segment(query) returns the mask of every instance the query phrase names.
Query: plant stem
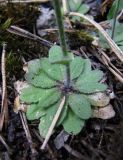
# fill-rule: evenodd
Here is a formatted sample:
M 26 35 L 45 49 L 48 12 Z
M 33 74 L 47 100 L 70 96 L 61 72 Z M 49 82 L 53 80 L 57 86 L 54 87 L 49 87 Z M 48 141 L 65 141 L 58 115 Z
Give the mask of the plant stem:
M 114 37 L 115 29 L 117 16 L 118 11 L 120 2 L 120 0 L 117 0 L 117 3 L 114 15 L 113 27 L 112 32 L 111 38 L 113 39 Z
M 53 0 L 55 12 L 56 18 L 57 23 L 59 32 L 60 40 L 60 45 L 61 45 L 64 56 L 67 56 L 67 48 L 65 39 L 65 35 L 63 21 L 63 17 L 61 12 L 61 8 L 60 1 L 58 0 Z
M 58 27 L 60 39 L 60 43 L 64 57 L 66 58 L 68 56 L 67 47 L 65 39 L 65 34 L 63 21 L 63 17 L 61 12 L 61 8 L 60 1 L 58 0 L 53 0 L 54 7 L 55 11 L 56 19 Z M 65 85 L 68 89 L 70 85 L 70 66 L 69 61 L 66 65 L 66 83 Z

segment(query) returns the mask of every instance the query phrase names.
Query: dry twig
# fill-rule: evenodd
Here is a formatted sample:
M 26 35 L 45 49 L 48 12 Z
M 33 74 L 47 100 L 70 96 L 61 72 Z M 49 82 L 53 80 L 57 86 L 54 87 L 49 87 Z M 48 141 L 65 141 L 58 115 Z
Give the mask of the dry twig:
M 122 83 L 123 83 L 123 74 L 111 63 L 110 59 L 102 50 L 98 50 L 98 51 L 101 55 L 100 61 L 105 65 L 116 78 Z
M 11 150 L 7 144 L 2 136 L 0 134 L 0 140 L 1 142 L 4 146 L 8 152 L 10 154 L 11 154 Z
M 0 0 L 0 3 L 42 3 L 50 1 L 51 0 L 10 0 L 12 1 L 6 0 Z
M 19 111 L 22 123 L 26 136 L 28 143 L 29 143 L 32 154 L 36 153 L 36 150 L 34 149 L 32 140 L 30 132 L 28 127 L 27 122 L 25 115 L 26 114 L 21 111 Z
M 101 25 L 96 22 L 88 17 L 82 14 L 74 12 L 70 12 L 69 15 L 72 16 L 78 16 L 88 21 L 96 27 L 102 34 L 106 39 L 109 45 L 115 54 L 120 60 L 122 63 L 123 61 L 123 53 L 119 47 L 117 45 L 111 38 L 108 34 L 101 26 Z
M 31 39 L 35 41 L 37 41 L 47 46 L 48 47 L 50 47 L 54 44 L 38 36 L 31 33 L 30 32 L 16 26 L 10 26 L 10 28 L 6 30 L 9 31 L 11 33 L 18 35 L 22 37 L 25 37 Z
M 108 54 L 107 56 L 103 50 L 98 48 L 98 53 L 94 52 L 95 56 L 99 59 L 99 61 L 107 67 L 107 68 L 116 78 L 117 79 L 122 83 L 123 83 L 123 75 L 118 68 L 115 67 L 111 62 L 109 56 L 108 58 Z
M 5 59 L 6 49 L 6 45 L 4 42 L 3 47 L 2 56 L 1 65 L 2 79 L 2 102 L 1 106 L 0 119 L 0 130 L 1 132 L 3 127 L 4 121 L 5 119 L 5 125 L 7 125 L 8 119 L 8 111 L 7 96 L 6 82 L 6 78 L 5 63 Z

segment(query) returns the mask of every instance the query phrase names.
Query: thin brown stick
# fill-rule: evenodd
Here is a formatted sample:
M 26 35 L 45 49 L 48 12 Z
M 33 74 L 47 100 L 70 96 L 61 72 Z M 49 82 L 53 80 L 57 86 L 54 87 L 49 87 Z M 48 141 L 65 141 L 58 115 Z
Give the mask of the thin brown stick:
M 22 123 L 26 136 L 28 143 L 29 143 L 32 154 L 34 154 L 36 151 L 33 146 L 32 138 L 28 127 L 27 122 L 25 115 L 26 114 L 21 111 L 19 111 Z
M 37 41 L 47 46 L 48 47 L 50 47 L 54 44 L 38 36 L 33 34 L 28 31 L 16 26 L 10 26 L 10 28 L 6 30 L 9 32 L 20 36 L 23 37 L 31 39 L 35 41 Z
M 11 150 L 9 146 L 7 144 L 1 134 L 0 137 L 0 141 L 4 146 L 8 152 L 10 154 L 11 154 Z
M 65 96 L 64 96 L 61 101 L 60 105 L 57 111 L 51 124 L 49 128 L 48 132 L 44 141 L 41 147 L 42 150 L 45 149 L 46 146 L 52 134 L 54 128 L 56 124 L 61 113 L 65 103 L 65 98 L 66 100 Z
M 123 74 L 119 71 L 121 70 L 119 70 L 111 63 L 110 59 L 104 52 L 99 49 L 98 48 L 98 52 L 101 54 L 101 58 L 99 55 L 96 55 L 96 56 L 107 68 L 122 84 L 123 82 Z
M 56 28 L 50 28 L 48 29 L 43 29 L 40 31 L 44 32 L 42 31 L 52 33 L 57 33 L 55 32 L 59 30 Z M 72 29 L 65 29 L 65 32 L 71 33 L 75 33 L 77 31 L 75 30 L 71 28 Z
M 5 125 L 7 125 L 8 119 L 8 111 L 7 96 L 6 81 L 6 76 L 5 65 L 5 61 L 6 49 L 6 45 L 4 42 L 3 46 L 2 55 L 1 65 L 2 79 L 2 102 L 1 106 L 0 119 L 0 130 L 1 132 L 3 127 L 4 121 L 5 119 Z
M 50 1 L 51 0 L 10 0 L 12 1 L 6 0 L 1 0 L 0 3 L 42 3 Z
M 122 63 L 123 61 L 123 53 L 119 47 L 117 45 L 111 38 L 108 34 L 101 26 L 101 25 L 96 22 L 88 17 L 82 14 L 74 12 L 70 12 L 69 15 L 72 16 L 78 16 L 82 18 L 83 18 L 88 21 L 96 27 L 102 34 L 106 39 L 108 43 L 112 50 L 115 54 L 120 60 Z
M 87 157 L 84 156 L 80 153 L 72 148 L 67 144 L 66 144 L 63 146 L 69 153 L 70 154 L 77 158 L 78 159 L 83 160 Z

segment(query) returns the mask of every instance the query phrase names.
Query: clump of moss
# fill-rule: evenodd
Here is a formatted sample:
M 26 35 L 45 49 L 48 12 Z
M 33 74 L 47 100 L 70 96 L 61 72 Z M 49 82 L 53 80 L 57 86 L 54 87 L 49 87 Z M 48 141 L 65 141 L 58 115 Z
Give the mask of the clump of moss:
M 20 76 L 19 75 L 21 76 L 22 71 L 23 73 L 22 68 L 22 63 L 21 56 L 20 56 L 15 53 L 10 52 L 10 53 L 6 55 L 6 70 L 10 77 L 10 75 Z
M 7 44 L 7 61 L 6 59 L 7 67 L 7 71 L 13 74 L 17 74 L 14 72 L 18 72 L 19 73 L 22 68 L 22 63 L 21 59 L 22 56 L 28 60 L 32 59 L 33 56 L 40 58 L 40 55 L 44 54 L 45 50 L 47 51 L 43 45 L 39 45 L 39 43 L 35 42 L 32 40 L 15 35 L 8 32 L 7 30 L 10 26 L 11 25 L 15 25 L 20 27 L 21 28 L 25 29 L 30 32 L 33 32 L 33 29 L 37 18 L 39 14 L 39 12 L 35 5 L 27 4 L 8 4 L 10 3 L 3 5 L 0 6 L 0 44 L 1 46 L 3 42 L 6 42 Z
M 85 31 L 76 30 L 76 32 L 73 32 L 67 33 L 69 46 L 73 49 L 77 49 L 78 47 L 83 46 L 81 45 L 88 46 L 90 43 L 91 45 L 92 40 L 93 42 L 93 37 L 88 33 Z
M 18 25 L 18 26 L 26 29 L 27 27 L 28 29 L 28 30 L 32 31 L 33 29 L 33 25 L 34 25 L 38 15 L 39 15 L 39 12 L 37 8 L 33 5 L 34 6 L 27 4 L 11 4 L 7 3 L 6 5 L 0 6 L 0 14 L 2 18 L 1 19 L 1 23 L 3 23 L 9 18 L 11 18 L 13 20 L 12 23 L 14 25 Z
M 8 48 L 9 46 L 12 48 L 9 50 L 14 49 L 11 46 L 13 46 L 13 40 L 17 39 L 16 40 L 16 46 L 18 49 L 18 36 L 14 36 L 7 31 L 6 29 L 9 28 L 10 25 L 15 25 L 20 27 L 24 29 L 26 29 L 31 32 L 33 31 L 33 28 L 36 20 L 38 16 L 39 12 L 34 6 L 27 4 L 11 4 L 7 3 L 6 5 L 1 5 L 0 8 L 0 40 L 0 45 L 3 41 L 8 43 Z M 14 44 L 15 46 L 15 41 Z

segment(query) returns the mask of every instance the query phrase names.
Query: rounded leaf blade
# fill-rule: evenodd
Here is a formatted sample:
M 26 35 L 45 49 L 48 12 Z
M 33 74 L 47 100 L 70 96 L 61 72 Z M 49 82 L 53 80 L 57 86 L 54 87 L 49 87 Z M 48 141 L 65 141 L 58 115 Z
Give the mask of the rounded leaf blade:
M 23 89 L 21 94 L 20 97 L 21 101 L 25 102 L 26 103 L 35 103 L 39 101 L 41 97 L 41 95 L 45 94 L 46 91 L 42 89 L 31 86 L 28 87 Z
M 27 107 L 26 115 L 28 120 L 34 120 L 38 119 L 46 114 L 46 111 L 38 107 L 37 104 L 32 104 Z
M 51 78 L 58 81 L 64 81 L 65 77 L 66 70 L 65 65 L 59 64 L 51 64 L 47 58 L 46 58 L 42 60 L 41 63 L 43 69 L 46 74 Z
M 79 94 L 71 94 L 68 99 L 68 102 L 71 109 L 76 115 L 77 116 L 82 119 L 88 119 L 90 118 L 92 113 L 91 106 L 89 102 L 83 95 Z
M 43 94 L 40 98 L 38 105 L 42 108 L 46 108 L 51 106 L 53 104 L 57 102 L 61 97 L 61 92 L 56 88 L 51 88 L 53 89 L 49 89 L 45 90 L 45 94 Z
M 66 56 L 64 55 L 61 47 L 56 45 L 55 45 L 51 47 L 49 51 L 49 62 L 52 63 L 58 63 L 65 64 L 72 60 L 73 58 L 73 54 L 69 52 L 68 52 Z
M 86 83 L 82 83 L 76 84 L 74 85 L 74 89 L 80 91 L 81 93 L 85 93 L 89 94 L 90 93 L 94 93 L 102 91 L 105 91 L 107 89 L 107 85 L 101 83 L 93 82 L 84 82 Z
M 79 133 L 84 126 L 85 122 L 85 121 L 79 118 L 70 110 L 69 111 L 67 117 L 65 119 L 62 124 L 64 128 L 65 131 L 71 134 L 75 135 Z
M 70 74 L 71 72 L 70 76 L 71 74 L 71 79 L 74 79 L 78 77 L 81 73 L 83 69 L 84 64 L 84 60 L 83 59 L 79 57 L 75 57 L 70 63 Z
M 80 91 L 82 93 L 92 93 L 101 91 L 105 91 L 107 87 L 106 85 L 99 83 L 99 79 L 100 81 L 103 75 L 103 72 L 98 70 L 91 70 L 91 64 L 90 60 L 86 59 L 88 60 L 85 60 L 84 68 L 82 73 L 77 80 L 74 85 L 74 89 Z
M 36 87 L 46 88 L 50 88 L 56 86 L 57 82 L 56 84 L 56 81 L 55 81 L 49 77 L 42 71 L 41 71 L 37 74 L 27 73 L 25 77 L 28 83 L 29 83 Z
M 32 60 L 28 62 L 28 70 L 30 73 L 34 73 L 34 74 L 38 73 L 38 72 L 41 68 L 41 60 L 39 59 L 34 59 L 36 60 Z

